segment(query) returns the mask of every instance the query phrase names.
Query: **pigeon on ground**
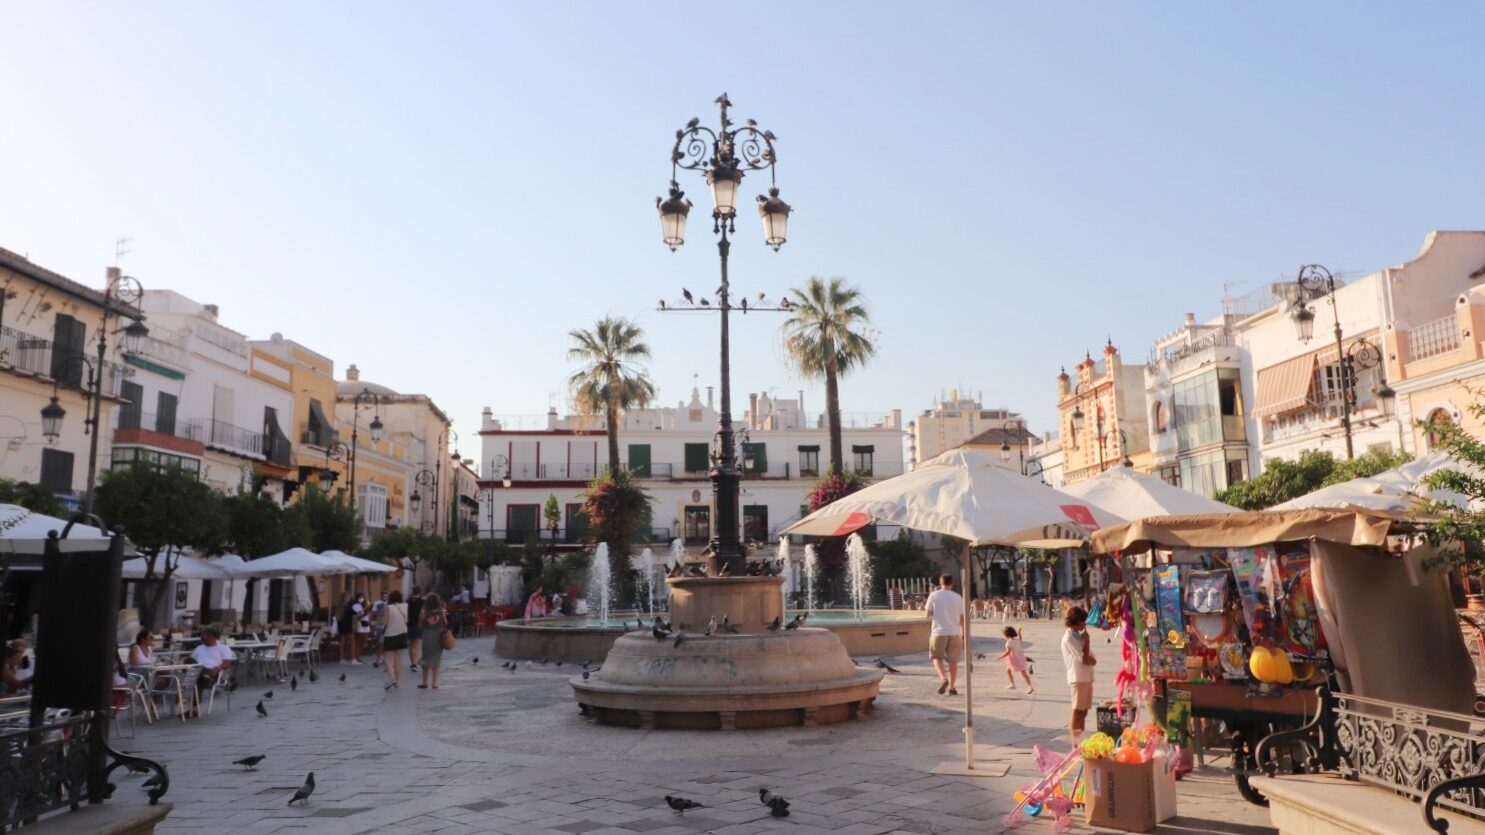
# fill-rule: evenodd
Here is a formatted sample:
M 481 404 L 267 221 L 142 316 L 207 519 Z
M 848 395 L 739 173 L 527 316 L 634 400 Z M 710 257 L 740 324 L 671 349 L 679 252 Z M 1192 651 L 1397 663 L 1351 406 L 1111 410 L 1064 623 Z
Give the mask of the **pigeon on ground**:
M 674 637 L 673 648 L 678 648 L 686 637 L 687 635 L 686 624 L 681 624 L 676 631 Z
M 801 613 L 796 615 L 793 619 L 784 626 L 784 630 L 796 630 L 802 626 L 806 617 L 806 613 Z
M 669 637 L 669 633 L 662 629 L 657 618 L 651 629 L 652 637 L 657 641 L 662 641 Z
M 314 773 L 310 772 L 301 788 L 297 790 L 289 802 L 290 807 L 297 802 L 307 805 L 308 800 L 315 790 L 315 784 Z
M 731 624 L 728 616 L 724 614 L 721 625 L 721 632 L 728 634 L 739 634 L 738 630 L 735 626 Z
M 343 684 L 346 680 L 346 675 L 347 674 L 343 673 L 339 676 L 339 682 Z
M 319 678 L 317 674 L 314 670 L 310 670 L 308 675 L 309 681 L 313 683 L 318 681 Z
M 475 656 L 471 659 L 471 663 L 474 665 L 478 665 L 479 661 L 479 656 Z
M 781 796 L 774 794 L 765 788 L 759 788 L 759 795 L 760 801 L 771 809 L 771 816 L 780 818 L 789 816 L 789 802 Z
M 875 666 L 880 669 L 892 674 L 901 673 L 898 669 L 894 668 L 881 659 L 879 658 L 875 660 Z
M 589 660 L 585 660 L 580 667 L 584 670 L 589 670 L 593 666 L 593 662 Z
M 151 769 L 139 763 L 133 762 L 128 762 L 125 767 L 128 772 L 132 774 L 143 774 L 150 773 Z
M 291 691 L 297 691 L 297 686 L 298 678 L 294 677 L 290 679 L 290 685 Z
M 702 804 L 696 802 L 682 797 L 666 795 L 665 800 L 668 806 L 675 811 L 677 815 L 683 814 L 686 810 L 698 808 L 703 808 Z
M 547 665 L 550 659 L 544 658 L 540 660 L 540 664 L 543 666 Z
M 590 671 L 584 670 L 582 673 L 582 679 L 585 681 L 589 680 L 590 675 Z
M 374 659 L 373 664 L 373 668 L 376 669 L 380 667 L 380 663 L 379 660 Z
M 986 653 L 980 652 L 976 652 L 974 656 L 975 660 L 985 660 L 987 657 Z
M 267 717 L 268 713 L 261 699 L 256 706 L 256 711 L 260 717 Z
M 162 775 L 156 774 L 140 785 L 145 788 L 154 788 L 161 785 Z
M 267 757 L 261 754 L 247 757 L 233 762 L 232 764 L 241 765 L 246 769 L 251 770 L 260 762 Z
M 717 623 L 715 616 L 712 616 L 704 633 L 704 636 L 711 636 L 716 629 Z
M 263 698 L 268 700 L 272 700 L 273 696 L 273 692 L 271 691 L 266 691 Z
M 555 666 L 559 668 L 563 666 L 563 662 L 559 660 L 555 664 Z
M 782 616 L 776 616 L 776 618 L 771 622 L 767 628 L 771 632 L 776 632 L 780 630 L 782 626 Z

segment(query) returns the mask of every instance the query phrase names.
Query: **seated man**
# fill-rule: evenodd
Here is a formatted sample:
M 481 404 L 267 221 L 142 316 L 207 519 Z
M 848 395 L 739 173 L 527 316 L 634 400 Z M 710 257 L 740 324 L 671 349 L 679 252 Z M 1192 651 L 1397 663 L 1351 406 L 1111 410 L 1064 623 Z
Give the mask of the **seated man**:
M 215 628 L 206 628 L 202 634 L 202 642 L 192 652 L 192 659 L 202 667 L 197 682 L 199 688 L 210 689 L 234 663 L 235 655 L 231 648 L 220 642 L 220 634 Z

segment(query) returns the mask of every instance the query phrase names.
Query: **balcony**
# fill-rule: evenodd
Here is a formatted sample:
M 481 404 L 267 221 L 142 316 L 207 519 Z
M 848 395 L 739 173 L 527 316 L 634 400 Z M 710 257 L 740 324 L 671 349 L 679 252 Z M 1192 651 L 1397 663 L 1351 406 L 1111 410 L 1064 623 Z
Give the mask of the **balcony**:
M 1461 336 L 1456 316 L 1452 314 L 1418 326 L 1407 331 L 1408 358 L 1410 362 L 1437 356 L 1458 349 L 1461 344 Z
M 339 441 L 339 435 L 337 431 L 326 428 L 321 428 L 317 430 L 311 430 L 305 427 L 300 434 L 300 444 L 322 448 L 327 448 Z
M 249 430 L 223 421 L 209 419 L 204 421 L 207 431 L 204 443 L 209 447 L 248 457 L 261 459 L 265 457 L 263 450 L 263 436 L 260 430 Z
M 607 464 L 537 464 L 533 462 L 516 462 L 508 465 L 509 478 L 515 482 L 557 482 L 590 481 L 606 468 Z M 688 471 L 680 464 L 661 462 L 636 467 L 621 463 L 639 480 L 703 480 L 709 478 L 710 470 Z M 791 462 L 769 462 L 765 469 L 744 468 L 743 475 L 744 480 L 781 480 L 818 478 L 818 472 L 802 472 Z M 856 467 L 848 462 L 847 469 L 865 478 L 879 479 L 902 474 L 906 470 L 903 462 L 874 462 L 870 467 Z M 506 473 L 495 473 L 490 478 L 501 478 Z
M 554 538 L 552 529 L 493 529 L 481 527 L 477 531 L 477 538 L 481 540 L 491 539 L 513 545 L 521 545 L 533 537 L 543 544 L 576 545 L 585 543 L 591 530 L 587 527 L 558 527 Z M 654 527 L 642 534 L 643 544 L 669 544 L 672 538 L 671 529 Z
M 54 351 L 53 343 L 47 339 L 8 327 L 0 327 L 0 366 L 22 374 L 37 377 L 47 382 L 57 381 L 62 385 L 83 390 L 87 385 L 89 363 L 97 362 L 90 355 L 85 363 L 82 359 L 73 360 Z M 103 366 L 102 391 L 106 397 L 118 397 L 123 380 L 133 376 L 133 370 L 117 363 L 105 361 Z M 71 357 L 80 358 L 86 355 L 77 351 Z

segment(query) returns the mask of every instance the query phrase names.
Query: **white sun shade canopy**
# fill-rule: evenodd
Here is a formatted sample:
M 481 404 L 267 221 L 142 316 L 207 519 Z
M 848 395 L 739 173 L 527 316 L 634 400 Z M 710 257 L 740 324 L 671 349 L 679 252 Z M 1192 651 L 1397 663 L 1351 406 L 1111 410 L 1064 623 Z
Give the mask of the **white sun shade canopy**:
M 1005 466 L 998 454 L 958 447 L 929 460 L 908 473 L 878 482 L 815 511 L 781 533 L 791 535 L 843 536 L 875 522 L 953 536 L 979 546 L 1069 547 L 1081 544 L 1098 524 L 1090 506 Z

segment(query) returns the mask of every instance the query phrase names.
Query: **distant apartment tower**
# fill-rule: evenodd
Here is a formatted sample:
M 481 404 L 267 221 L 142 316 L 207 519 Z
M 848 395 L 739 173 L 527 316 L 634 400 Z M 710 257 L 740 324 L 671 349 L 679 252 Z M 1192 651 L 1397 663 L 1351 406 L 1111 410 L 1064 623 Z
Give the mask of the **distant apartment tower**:
M 931 409 L 926 410 L 908 425 L 909 441 L 908 455 L 910 468 L 947 450 L 961 445 L 989 429 L 1025 428 L 1025 420 L 1021 415 L 1004 408 L 985 409 L 979 400 L 960 396 L 958 389 L 950 389 L 947 396 Z

